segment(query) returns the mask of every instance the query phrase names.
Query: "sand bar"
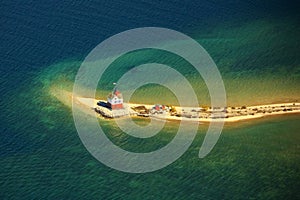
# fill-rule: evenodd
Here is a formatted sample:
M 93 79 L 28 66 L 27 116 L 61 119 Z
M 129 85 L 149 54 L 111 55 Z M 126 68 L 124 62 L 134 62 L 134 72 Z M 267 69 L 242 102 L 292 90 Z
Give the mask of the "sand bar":
M 170 120 L 183 120 L 205 122 L 217 121 L 234 122 L 265 117 L 267 116 L 278 115 L 293 113 L 300 113 L 300 103 L 295 102 L 287 103 L 281 103 L 251 106 L 217 108 L 205 107 L 207 108 L 199 107 L 186 107 L 172 106 L 172 110 L 170 106 L 169 106 L 163 111 L 161 113 L 153 112 L 153 105 L 144 104 L 124 103 L 124 109 L 118 110 L 111 110 L 102 106 L 96 104 L 101 101 L 105 102 L 104 100 L 94 99 L 92 98 L 76 97 L 72 96 L 75 102 L 83 106 L 95 111 L 99 117 L 111 118 L 115 118 L 133 116 L 153 117 L 156 118 Z M 143 113 L 139 112 L 140 111 L 134 108 L 142 108 L 143 106 L 147 111 L 143 110 Z

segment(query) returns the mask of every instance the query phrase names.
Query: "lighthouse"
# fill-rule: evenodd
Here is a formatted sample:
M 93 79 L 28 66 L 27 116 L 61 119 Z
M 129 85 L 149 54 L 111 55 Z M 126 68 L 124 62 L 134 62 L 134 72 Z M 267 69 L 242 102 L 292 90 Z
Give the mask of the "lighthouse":
M 118 90 L 116 86 L 115 86 L 112 92 L 112 93 L 109 94 L 107 100 L 107 106 L 113 110 L 119 109 L 123 109 L 123 98 L 121 92 Z M 115 82 L 114 85 L 116 85 Z

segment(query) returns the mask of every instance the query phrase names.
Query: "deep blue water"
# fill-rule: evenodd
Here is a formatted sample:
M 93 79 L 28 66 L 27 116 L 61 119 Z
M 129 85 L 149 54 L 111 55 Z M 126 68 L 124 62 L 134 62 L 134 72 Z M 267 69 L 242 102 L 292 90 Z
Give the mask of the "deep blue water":
M 204 161 L 197 159 L 198 145 L 194 145 L 182 158 L 170 166 L 160 171 L 139 175 L 127 174 L 110 169 L 98 162 L 85 150 L 78 137 L 74 126 L 70 109 L 48 94 L 48 87 L 53 83 L 67 89 L 65 79 L 72 81 L 73 75 L 87 54 L 98 44 L 109 36 L 132 28 L 154 26 L 174 29 L 196 38 L 206 48 L 218 65 L 222 74 L 228 78 L 228 88 L 235 88 L 233 77 L 237 78 L 238 82 L 245 77 L 252 78 L 264 74 L 269 75 L 266 89 L 271 89 L 275 79 L 279 80 L 277 89 L 269 94 L 299 99 L 300 91 L 296 83 L 300 83 L 299 26 L 299 7 L 294 1 L 157 1 L 11 1 L 5 0 L 0 3 L 0 68 L 1 72 L 0 81 L 1 86 L 0 121 L 1 138 L 0 143 L 0 198 L 86 198 L 109 199 L 236 199 L 265 199 L 300 198 L 297 191 L 299 187 L 299 115 L 272 119 L 261 122 L 246 122 L 239 126 L 226 127 L 219 144 L 209 157 Z M 203 136 L 204 127 L 199 132 L 195 143 L 199 144 Z M 249 82 L 243 88 L 248 88 L 253 84 Z M 62 81 L 56 79 L 63 75 Z

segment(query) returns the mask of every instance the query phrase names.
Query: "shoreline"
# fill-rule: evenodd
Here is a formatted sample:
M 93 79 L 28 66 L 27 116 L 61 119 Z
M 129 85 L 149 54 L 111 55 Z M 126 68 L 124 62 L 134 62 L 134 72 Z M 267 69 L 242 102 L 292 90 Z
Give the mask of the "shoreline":
M 106 102 L 103 100 L 81 97 L 72 96 L 73 100 L 75 100 L 76 104 L 79 104 L 91 110 L 95 113 L 97 117 L 103 118 L 116 119 L 114 118 L 132 117 L 133 116 L 143 118 L 150 118 L 172 121 L 182 121 L 201 122 L 205 123 L 216 122 L 227 122 L 231 123 L 236 122 L 249 120 L 262 118 L 270 116 L 289 114 L 300 114 L 300 103 L 295 102 L 287 103 L 266 104 L 254 106 L 228 107 L 223 108 L 197 107 L 195 108 L 191 107 L 187 107 L 171 106 L 176 109 L 176 114 L 172 114 L 169 110 L 165 111 L 160 114 L 150 113 L 151 112 L 145 113 L 139 112 L 134 108 L 145 108 L 149 111 L 154 105 L 142 104 L 128 103 L 124 103 L 124 109 L 116 110 L 111 110 L 107 108 L 97 105 L 99 101 Z

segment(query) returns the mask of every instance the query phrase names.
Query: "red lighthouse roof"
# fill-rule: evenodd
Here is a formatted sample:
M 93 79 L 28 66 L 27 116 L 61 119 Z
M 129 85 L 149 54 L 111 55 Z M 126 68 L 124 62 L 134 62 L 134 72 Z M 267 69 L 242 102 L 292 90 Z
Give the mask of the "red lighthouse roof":
M 119 90 L 115 90 L 114 94 L 117 96 L 119 96 L 121 94 Z

